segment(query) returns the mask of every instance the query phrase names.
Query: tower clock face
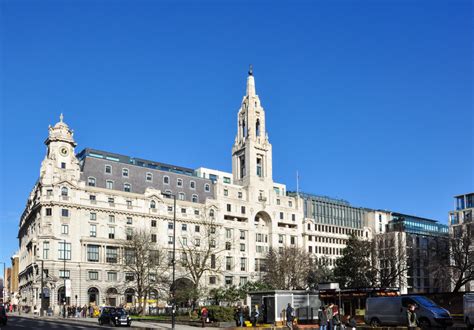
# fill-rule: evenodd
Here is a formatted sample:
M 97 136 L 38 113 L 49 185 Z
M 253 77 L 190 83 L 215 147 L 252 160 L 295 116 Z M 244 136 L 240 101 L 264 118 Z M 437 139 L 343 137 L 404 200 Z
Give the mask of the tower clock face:
M 64 147 L 61 147 L 60 150 L 60 154 L 63 156 L 67 156 L 68 154 L 68 148 Z

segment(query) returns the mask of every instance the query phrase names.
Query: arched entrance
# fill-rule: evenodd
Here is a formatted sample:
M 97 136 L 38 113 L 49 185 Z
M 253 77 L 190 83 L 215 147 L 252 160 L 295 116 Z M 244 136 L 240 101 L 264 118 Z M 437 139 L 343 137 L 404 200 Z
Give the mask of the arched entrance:
M 116 288 L 109 288 L 106 292 L 106 303 L 108 306 L 112 306 L 116 307 L 117 305 L 118 299 L 117 301 L 118 292 Z
M 88 295 L 88 300 L 89 304 L 92 304 L 99 305 L 99 291 L 97 288 L 93 287 L 92 287 L 90 288 L 89 288 L 87 293 Z
M 65 294 L 64 285 L 57 290 L 57 297 L 58 305 L 63 305 L 65 301 L 68 306 L 70 298 L 69 297 L 67 298 L 66 299 Z
M 170 288 L 171 292 L 175 291 L 175 302 L 177 306 L 182 307 L 188 307 L 192 306 L 193 302 L 198 298 L 198 293 L 194 287 L 194 285 L 192 281 L 186 278 L 179 278 L 172 284 Z

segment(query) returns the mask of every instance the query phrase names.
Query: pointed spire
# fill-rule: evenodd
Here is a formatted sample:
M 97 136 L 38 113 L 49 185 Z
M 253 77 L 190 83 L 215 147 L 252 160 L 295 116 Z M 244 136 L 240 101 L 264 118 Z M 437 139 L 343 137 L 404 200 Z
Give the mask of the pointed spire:
M 247 84 L 247 90 L 246 95 L 249 96 L 255 96 L 256 94 L 255 86 L 255 82 L 253 74 L 253 67 L 254 66 L 250 65 L 248 73 Z
M 64 119 L 63 113 L 60 113 L 60 122 L 63 123 L 63 117 Z

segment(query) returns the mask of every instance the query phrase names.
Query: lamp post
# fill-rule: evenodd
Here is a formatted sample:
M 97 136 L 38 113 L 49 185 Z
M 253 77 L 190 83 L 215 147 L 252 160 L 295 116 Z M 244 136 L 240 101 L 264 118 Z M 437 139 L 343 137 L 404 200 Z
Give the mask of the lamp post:
M 63 240 L 63 279 L 64 291 L 63 289 L 64 294 L 63 309 L 63 318 L 66 318 L 66 240 Z
M 40 260 L 41 262 L 41 291 L 40 312 L 40 316 L 43 317 L 44 315 L 44 260 Z
M 172 329 L 174 330 L 175 328 L 175 294 L 175 262 L 176 246 L 175 241 L 176 243 L 176 194 L 166 193 L 162 193 L 162 195 L 169 198 L 169 197 L 173 197 L 173 240 L 172 261 L 172 285 L 171 289 L 172 297 Z

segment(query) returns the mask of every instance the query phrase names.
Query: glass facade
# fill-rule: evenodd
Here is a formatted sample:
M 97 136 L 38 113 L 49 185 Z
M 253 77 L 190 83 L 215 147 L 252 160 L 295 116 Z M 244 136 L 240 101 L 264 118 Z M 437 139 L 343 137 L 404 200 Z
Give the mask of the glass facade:
M 298 194 L 303 200 L 304 211 L 305 217 L 314 219 L 316 223 L 332 225 L 341 227 L 356 228 L 362 228 L 365 211 L 366 209 L 352 206 L 346 201 L 323 196 L 314 195 L 305 193 L 298 193 Z M 292 196 L 296 196 L 297 194 L 289 192 L 288 195 Z
M 392 213 L 392 218 L 388 225 L 387 231 L 402 231 L 413 234 L 432 236 L 447 236 L 449 232 L 449 228 L 447 225 L 441 224 L 434 220 L 422 218 L 417 217 L 403 214 L 396 213 Z

